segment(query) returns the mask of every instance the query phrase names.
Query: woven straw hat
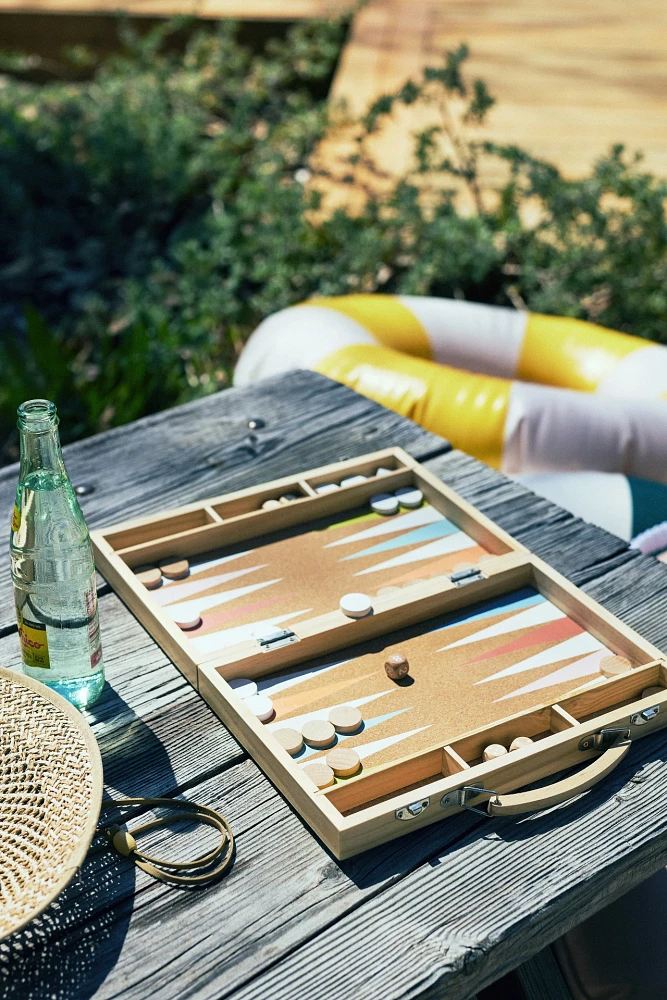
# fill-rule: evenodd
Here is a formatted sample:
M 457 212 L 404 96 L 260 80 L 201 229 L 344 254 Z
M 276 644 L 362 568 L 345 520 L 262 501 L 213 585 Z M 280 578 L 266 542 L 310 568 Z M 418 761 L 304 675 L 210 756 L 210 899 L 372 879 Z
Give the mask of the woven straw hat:
M 0 667 L 0 939 L 19 929 L 43 910 L 64 889 L 82 863 L 97 826 L 103 788 L 102 765 L 98 747 L 90 728 L 78 711 L 62 697 L 38 682 Z

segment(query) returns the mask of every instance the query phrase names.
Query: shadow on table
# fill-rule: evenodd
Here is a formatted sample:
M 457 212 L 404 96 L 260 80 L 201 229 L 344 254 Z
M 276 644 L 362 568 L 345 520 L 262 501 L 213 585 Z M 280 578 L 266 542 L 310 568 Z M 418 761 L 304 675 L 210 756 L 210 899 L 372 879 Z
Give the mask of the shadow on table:
M 115 964 L 122 948 L 132 915 L 136 881 L 136 869 L 129 861 L 106 849 L 87 859 L 79 873 L 53 904 L 23 929 L 0 944 L 0 996 L 5 1000 L 83 1000 L 92 996 Z M 91 712 L 92 720 L 122 718 L 123 726 L 115 737 L 101 746 L 106 780 L 111 781 L 115 797 L 159 793 L 155 788 L 147 790 L 149 779 L 154 787 L 157 774 L 162 790 L 172 790 L 176 783 L 166 750 L 152 731 L 107 684 L 101 701 Z

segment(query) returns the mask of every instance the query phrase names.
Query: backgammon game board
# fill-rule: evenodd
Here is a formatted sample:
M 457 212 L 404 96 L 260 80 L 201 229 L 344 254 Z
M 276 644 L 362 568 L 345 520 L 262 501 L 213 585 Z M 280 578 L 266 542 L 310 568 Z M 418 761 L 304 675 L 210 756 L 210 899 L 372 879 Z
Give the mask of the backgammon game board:
M 523 812 L 567 799 L 607 775 L 624 756 L 633 739 L 662 726 L 666 717 L 667 668 L 657 650 L 527 550 L 401 450 L 391 449 L 91 533 L 98 568 L 162 647 L 336 856 L 346 857 L 469 807 L 496 815 Z M 582 762 L 585 768 L 536 790 L 513 792 Z

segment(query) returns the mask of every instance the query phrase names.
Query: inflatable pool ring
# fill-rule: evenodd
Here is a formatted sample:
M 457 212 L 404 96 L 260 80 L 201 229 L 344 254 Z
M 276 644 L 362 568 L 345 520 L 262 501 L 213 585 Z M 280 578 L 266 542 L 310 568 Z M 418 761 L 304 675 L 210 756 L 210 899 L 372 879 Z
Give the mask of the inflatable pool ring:
M 499 307 L 441 299 L 405 296 L 353 295 L 340 298 L 313 300 L 269 316 L 250 337 L 236 369 L 235 384 L 241 385 L 294 368 L 311 368 L 345 384 L 450 440 L 454 446 L 509 474 L 598 470 L 667 484 L 667 348 L 576 320 L 533 315 Z

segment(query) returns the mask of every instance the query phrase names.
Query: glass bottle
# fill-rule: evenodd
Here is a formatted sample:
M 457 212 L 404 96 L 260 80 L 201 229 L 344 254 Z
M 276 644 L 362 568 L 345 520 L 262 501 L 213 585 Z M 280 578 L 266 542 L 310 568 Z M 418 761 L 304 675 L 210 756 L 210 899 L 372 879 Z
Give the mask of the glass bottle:
M 24 673 L 51 686 L 80 709 L 97 701 L 105 683 L 99 625 L 94 564 L 89 534 L 78 502 L 64 465 L 60 444 L 56 406 L 47 400 L 37 399 L 24 402 L 18 409 L 18 426 L 20 433 L 20 471 L 10 535 L 11 566 Z

